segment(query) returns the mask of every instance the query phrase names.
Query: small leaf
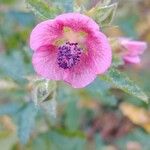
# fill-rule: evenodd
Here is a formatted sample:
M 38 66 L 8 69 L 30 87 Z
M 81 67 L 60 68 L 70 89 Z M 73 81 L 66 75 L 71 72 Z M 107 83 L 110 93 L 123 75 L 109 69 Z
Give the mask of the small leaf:
M 87 12 L 86 11 L 86 15 L 90 16 L 91 17 L 101 26 L 106 26 L 110 25 L 112 21 L 116 11 L 117 5 L 117 3 L 113 3 L 113 4 L 106 6 L 100 6 L 99 4 L 97 5 Z
M 53 97 L 47 101 L 45 101 L 40 104 L 41 108 L 44 108 L 42 109 L 46 111 L 45 112 L 49 115 L 47 116 L 53 117 L 49 119 L 51 119 L 52 121 L 52 118 L 54 123 L 55 120 L 57 115 L 57 102 L 54 95 L 53 96 Z
M 57 86 L 55 81 L 47 80 L 40 78 L 36 77 L 32 78 L 34 77 L 29 77 L 27 78 L 31 81 L 32 93 L 31 91 L 33 102 L 34 100 L 35 105 L 37 105 L 41 107 L 48 115 L 54 118 L 56 118 L 56 109 L 57 105 L 56 98 L 56 90 Z
M 26 144 L 28 142 L 30 135 L 31 134 L 35 123 L 35 119 L 37 112 L 37 110 L 34 104 L 35 103 L 28 103 L 25 107 L 21 112 L 19 112 L 18 120 L 17 124 L 18 122 L 18 135 L 22 144 Z
M 51 100 L 53 96 L 53 93 L 56 89 L 56 82 L 54 81 L 46 80 L 42 78 L 36 77 L 28 77 L 28 80 L 30 80 L 30 83 L 29 84 L 31 88 L 31 92 L 32 98 L 35 104 L 38 105 L 43 102 L 46 101 Z
M 75 0 L 73 10 L 75 12 L 83 13 L 86 12 L 86 8 L 87 10 L 90 4 L 90 0 Z
M 112 84 L 117 88 L 122 90 L 127 93 L 136 97 L 146 102 L 148 102 L 148 98 L 149 99 L 147 95 L 131 80 L 124 74 L 118 71 L 117 69 L 111 68 L 101 79 L 106 81 Z
M 38 17 L 44 20 L 54 18 L 56 16 L 61 12 L 63 11 L 61 10 L 60 9 L 60 8 L 52 6 L 50 8 L 50 5 L 49 7 L 47 3 L 41 0 L 26 0 L 27 4 L 28 7 L 33 11 L 35 15 L 40 16 Z

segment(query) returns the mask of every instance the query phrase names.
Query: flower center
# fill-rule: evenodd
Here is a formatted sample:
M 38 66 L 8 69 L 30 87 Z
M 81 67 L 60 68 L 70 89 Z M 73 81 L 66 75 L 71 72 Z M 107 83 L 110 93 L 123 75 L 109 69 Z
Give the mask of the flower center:
M 61 45 L 58 49 L 57 62 L 59 66 L 60 67 L 64 69 L 69 69 L 73 67 L 75 65 L 80 61 L 81 53 L 82 55 L 82 50 L 78 45 L 78 43 L 74 43 L 66 42 L 65 44 Z

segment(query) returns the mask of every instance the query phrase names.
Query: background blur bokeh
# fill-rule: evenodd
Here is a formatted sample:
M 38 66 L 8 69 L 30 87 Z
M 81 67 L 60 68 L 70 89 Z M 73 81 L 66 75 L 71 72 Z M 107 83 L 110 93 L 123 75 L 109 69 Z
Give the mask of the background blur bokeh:
M 87 87 L 81 90 L 76 90 L 63 83 L 59 83 L 56 95 L 57 109 L 55 110 L 54 104 L 48 105 L 49 108 L 42 107 L 42 109 L 35 108 L 30 95 L 33 84 L 29 81 L 34 72 L 31 62 L 32 51 L 30 49 L 28 43 L 30 33 L 33 28 L 39 21 L 27 7 L 26 2 L 22 0 L 0 0 L 0 150 L 85 150 L 83 149 L 92 150 L 150 150 L 150 104 L 146 104 L 143 102 L 118 90 L 114 89 L 108 90 L 110 88 L 106 83 L 101 81 L 98 79 L 93 83 Z M 117 37 L 124 36 L 139 40 L 146 41 L 150 46 L 150 0 L 120 0 L 115 19 L 113 23 L 114 26 L 103 29 L 108 36 Z M 141 65 L 128 65 L 123 68 L 143 89 L 150 97 L 150 48 L 148 48 L 142 57 Z M 93 5 L 98 1 L 94 0 L 90 0 L 88 8 Z M 46 1 L 51 5 L 51 0 Z M 57 114 L 57 117 L 54 115 L 56 110 Z

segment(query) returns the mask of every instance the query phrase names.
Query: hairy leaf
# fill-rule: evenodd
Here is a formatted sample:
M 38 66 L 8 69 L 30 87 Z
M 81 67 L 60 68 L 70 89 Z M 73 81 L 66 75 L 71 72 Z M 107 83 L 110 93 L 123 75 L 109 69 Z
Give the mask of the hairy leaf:
M 20 139 L 21 143 L 26 144 L 28 142 L 30 135 L 32 132 L 33 128 L 35 124 L 35 119 L 37 112 L 37 110 L 34 104 L 35 103 L 28 103 L 23 110 L 22 109 L 20 113 L 19 111 L 18 122 L 17 121 L 18 125 L 18 135 Z
M 35 81 L 35 79 L 31 79 L 31 83 L 29 84 L 31 84 L 32 92 L 32 98 L 35 104 L 38 105 L 42 103 L 43 102 L 48 101 L 52 99 L 53 99 L 55 90 L 56 90 L 56 83 L 55 81 L 45 80 L 41 78 L 37 78 Z
M 100 79 L 105 80 L 112 84 L 117 88 L 122 90 L 127 93 L 136 97 L 146 102 L 148 102 L 148 98 L 146 94 L 131 80 L 128 77 L 128 76 L 123 73 L 120 72 L 116 69 L 112 68 Z
M 113 4 L 107 6 L 103 6 L 97 5 L 87 12 L 86 11 L 86 15 L 87 15 L 93 18 L 99 25 L 103 27 L 103 26 L 107 26 L 111 24 L 112 21 L 116 11 L 117 5 L 117 3 L 113 3 Z
M 50 19 L 55 17 L 56 16 L 61 12 L 63 11 L 61 10 L 60 9 L 60 8 L 52 6 L 50 7 L 47 3 L 42 0 L 26 0 L 27 4 L 27 5 L 34 13 L 36 15 L 40 18 L 44 20 L 46 19 Z

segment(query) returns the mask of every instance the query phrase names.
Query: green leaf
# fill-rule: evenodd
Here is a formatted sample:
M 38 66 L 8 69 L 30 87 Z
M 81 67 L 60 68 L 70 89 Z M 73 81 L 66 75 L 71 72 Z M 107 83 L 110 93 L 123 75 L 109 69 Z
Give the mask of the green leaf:
M 113 67 L 118 67 L 124 64 L 124 61 L 120 58 L 122 57 L 114 56 L 113 55 L 112 64 Z
M 112 84 L 117 88 L 122 90 L 127 93 L 136 97 L 146 102 L 148 102 L 148 98 L 149 99 L 147 95 L 131 80 L 128 77 L 128 76 L 118 71 L 117 69 L 111 68 L 101 79 L 106 81 Z
M 42 103 L 43 102 L 49 101 L 50 100 L 54 98 L 54 93 L 56 90 L 56 82 L 54 81 L 46 80 L 42 78 L 36 77 L 35 76 L 33 77 L 29 78 L 31 79 L 27 78 L 30 80 L 32 87 L 32 98 L 35 104 L 38 105 Z
M 87 9 L 88 10 L 91 6 L 91 2 L 92 4 L 91 0 L 75 0 L 74 5 L 74 9 L 73 7 L 74 12 L 76 12 L 85 13 Z
M 110 4 L 112 0 L 102 0 L 102 2 L 101 3 L 105 6 Z
M 133 130 L 131 130 L 133 131 L 128 134 L 122 137 L 115 141 L 115 143 L 119 149 L 126 149 L 128 143 L 132 143 L 136 145 L 137 144 L 141 145 L 142 148 L 140 149 L 144 150 L 149 150 L 150 146 L 150 138 L 149 133 L 147 133 L 142 130 L 138 128 Z M 140 146 L 138 147 L 140 148 Z
M 55 81 L 48 80 L 42 79 L 44 78 L 34 77 L 28 77 L 28 80 L 30 80 L 32 87 L 32 99 L 35 104 L 35 105 L 39 106 L 50 116 L 54 118 L 56 118 L 56 108 L 57 104 L 56 99 L 56 90 L 57 86 Z
M 66 118 L 65 123 L 68 129 L 72 131 L 74 131 L 78 129 L 79 125 L 79 115 L 80 117 L 79 111 L 77 107 L 77 105 L 76 101 L 72 100 L 74 101 L 70 101 L 67 106 L 66 109 Z
M 69 137 L 64 135 L 57 132 L 55 132 L 51 131 L 50 133 L 49 131 L 49 138 L 52 143 L 51 148 L 55 150 L 55 149 L 58 150 L 81 150 L 85 149 L 86 143 L 85 139 L 77 137 Z
M 57 102 L 55 98 L 54 96 L 54 98 L 48 101 L 42 102 L 40 105 L 41 107 L 49 117 L 49 121 L 53 123 L 50 123 L 54 125 L 56 123 L 57 119 Z
M 30 146 L 31 150 L 85 150 L 86 148 L 87 147 L 85 138 L 80 136 L 74 135 L 75 136 L 70 136 L 67 134 L 65 134 L 61 132 L 57 131 L 54 128 L 53 130 L 45 132 L 44 134 L 40 134 L 37 138 L 35 138 L 32 145 Z
M 9 103 L 7 104 L 1 105 L 0 108 L 0 116 L 3 115 L 12 115 L 16 113 L 17 113 L 17 110 L 18 112 L 21 107 L 22 106 L 17 103 Z
M 94 7 L 85 14 L 93 18 L 99 25 L 103 27 L 106 26 L 110 25 L 112 22 L 116 11 L 117 5 L 117 3 L 113 3 L 113 4 L 106 6 L 100 6 L 99 4 Z
M 102 147 L 104 147 L 105 144 L 104 144 L 104 142 L 102 138 L 99 134 L 96 134 L 94 138 L 95 138 L 95 150 L 99 150 L 102 149 Z M 103 149 L 104 150 L 104 149 Z
M 24 61 L 23 55 L 21 51 L 17 50 L 15 51 L 10 55 L 8 55 L 4 54 L 0 55 L 0 67 L 1 65 L 0 70 L 1 76 L 7 77 L 11 77 L 12 79 L 21 83 L 24 83 L 23 76 L 27 76 L 26 75 L 31 73 L 33 69 L 31 68 L 31 64 L 26 64 Z M 13 68 L 12 70 L 12 66 L 14 66 Z
M 20 113 L 19 111 L 18 122 L 17 121 L 18 125 L 18 135 L 20 139 L 20 141 L 22 144 L 26 144 L 28 141 L 31 133 L 32 133 L 35 123 L 35 118 L 37 113 L 37 109 L 34 104 L 35 103 L 28 103 L 23 110 L 22 109 Z
M 107 82 L 100 80 L 98 77 L 94 82 L 85 88 L 84 91 L 88 92 L 86 93 L 89 94 L 90 98 L 92 95 L 92 98 L 101 102 L 102 102 L 103 105 L 110 106 L 116 106 L 117 104 L 117 100 L 114 95 L 111 94 L 109 89 L 112 87 L 106 83 Z
M 3 150 L 12 150 L 15 143 L 17 143 L 18 139 L 16 133 L 13 133 L 9 135 L 0 139 L 0 146 L 1 146 Z
M 66 11 L 64 12 L 72 12 L 73 11 L 74 1 L 75 0 L 54 0 L 56 1 L 50 0 L 51 2 L 55 4 L 55 6 L 59 6 L 59 8 L 63 8 L 62 9 Z
M 44 20 L 53 18 L 62 12 L 62 10 L 60 10 L 60 8 L 52 6 L 50 7 L 47 3 L 42 0 L 26 0 L 27 4 L 28 7 L 33 11 L 35 15 L 40 16 L 38 17 Z

